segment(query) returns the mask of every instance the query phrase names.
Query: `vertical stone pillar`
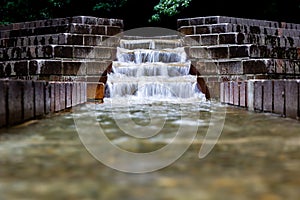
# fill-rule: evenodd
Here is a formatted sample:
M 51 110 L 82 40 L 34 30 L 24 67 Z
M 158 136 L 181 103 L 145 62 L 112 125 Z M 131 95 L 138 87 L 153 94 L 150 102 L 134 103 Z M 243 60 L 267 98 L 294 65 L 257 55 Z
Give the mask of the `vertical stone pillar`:
M 0 98 L 0 127 L 6 126 L 7 124 L 7 109 L 6 111 L 7 105 L 6 106 L 7 100 L 7 81 L 1 80 L 0 83 L 0 95 L 1 93 Z
M 274 113 L 279 114 L 282 116 L 285 116 L 285 95 L 286 97 L 285 90 L 285 81 L 283 80 L 274 80 Z
M 289 80 L 291 81 L 286 81 L 286 90 L 285 94 L 286 100 L 285 104 L 286 110 L 286 116 L 292 118 L 297 119 L 299 116 L 299 82 L 295 80 Z
M 247 85 L 247 100 L 248 110 L 253 111 L 254 111 L 254 101 L 255 103 L 254 94 L 254 85 L 255 81 L 251 80 L 248 80 Z

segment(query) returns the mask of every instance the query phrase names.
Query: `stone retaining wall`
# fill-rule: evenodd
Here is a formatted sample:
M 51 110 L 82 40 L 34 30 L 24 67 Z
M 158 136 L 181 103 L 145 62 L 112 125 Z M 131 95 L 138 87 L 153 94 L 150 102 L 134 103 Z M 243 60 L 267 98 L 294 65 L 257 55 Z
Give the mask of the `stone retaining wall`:
M 274 113 L 295 119 L 299 119 L 299 92 L 300 70 L 300 24 L 230 17 L 224 16 L 208 16 L 204 17 L 187 18 L 178 20 L 178 31 L 185 35 L 187 52 L 199 74 L 197 74 L 205 80 L 211 91 L 213 98 L 219 99 L 222 103 L 242 107 L 249 110 Z
M 295 119 L 300 119 L 300 80 L 249 80 L 247 81 L 242 81 L 238 82 L 236 81 L 222 82 L 220 89 L 220 98 L 221 102 L 231 105 L 247 108 L 248 110 L 260 112 L 266 112 L 278 114 L 278 115 Z
M 19 80 L 0 80 L 0 127 L 12 126 L 33 119 L 39 118 L 49 114 L 61 111 L 86 102 L 87 101 L 86 86 L 86 82 L 58 82 Z

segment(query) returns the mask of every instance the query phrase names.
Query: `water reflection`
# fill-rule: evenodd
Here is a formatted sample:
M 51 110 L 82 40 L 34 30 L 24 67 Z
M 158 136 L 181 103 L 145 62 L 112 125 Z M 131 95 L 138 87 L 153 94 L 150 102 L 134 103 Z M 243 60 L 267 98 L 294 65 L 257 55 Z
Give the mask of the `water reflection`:
M 231 199 L 235 200 L 250 199 L 270 200 L 277 199 L 297 199 L 300 195 L 300 125 L 299 121 L 282 118 L 268 114 L 261 114 L 249 112 L 235 108 L 227 108 L 226 120 L 222 134 L 218 142 L 208 156 L 200 160 L 198 156 L 199 149 L 204 140 L 211 114 L 208 109 L 205 107 L 197 111 L 200 112 L 198 133 L 196 139 L 186 152 L 179 159 L 169 166 L 151 173 L 139 174 L 130 174 L 117 171 L 106 166 L 92 157 L 82 144 L 75 129 L 72 113 L 64 113 L 57 116 L 37 121 L 29 125 L 19 126 L 8 129 L 1 129 L 0 140 L 0 199 L 120 199 L 124 200 L 147 199 L 210 199 L 214 200 L 225 199 Z M 176 130 L 179 115 L 171 105 L 170 112 L 174 113 L 168 120 L 168 126 L 164 133 L 147 140 L 130 140 L 128 136 L 120 134 L 109 109 L 97 107 L 97 120 L 105 129 L 108 136 L 115 144 L 132 151 L 151 151 L 165 145 L 173 137 L 172 130 Z M 148 124 L 149 116 L 145 105 L 141 105 L 130 113 L 136 122 L 141 125 Z M 190 111 L 195 112 L 195 107 L 191 107 Z M 192 127 L 194 122 L 188 121 Z

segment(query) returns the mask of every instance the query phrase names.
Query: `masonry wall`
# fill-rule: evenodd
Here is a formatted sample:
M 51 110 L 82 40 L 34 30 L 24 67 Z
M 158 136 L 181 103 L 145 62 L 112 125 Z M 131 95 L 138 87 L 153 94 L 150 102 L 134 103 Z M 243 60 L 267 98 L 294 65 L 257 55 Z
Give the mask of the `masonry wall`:
M 291 23 L 239 18 L 223 16 L 208 16 L 206 17 L 187 18 L 178 20 L 178 31 L 182 33 L 185 37 L 187 51 L 194 65 L 199 73 L 199 77 L 204 78 L 212 94 L 212 97 L 218 99 L 222 102 L 228 104 L 248 108 L 246 109 L 275 113 L 293 118 L 299 118 L 299 96 L 300 60 L 300 25 Z
M 86 102 L 87 98 L 86 89 L 86 83 L 82 82 L 58 82 L 19 80 L 0 80 L 0 127 L 5 127 L 15 125 L 33 119 L 39 118 L 49 114 L 68 109 L 75 106 Z
M 115 35 L 123 32 L 123 21 L 118 19 L 111 19 L 86 16 L 76 16 L 72 17 L 33 21 L 0 26 L 0 127 L 11 126 L 25 121 L 56 112 L 61 111 L 86 102 L 89 99 L 100 99 L 104 94 L 104 87 L 103 83 L 98 83 L 102 74 L 115 58 L 116 52 L 116 47 L 119 43 L 118 39 Z

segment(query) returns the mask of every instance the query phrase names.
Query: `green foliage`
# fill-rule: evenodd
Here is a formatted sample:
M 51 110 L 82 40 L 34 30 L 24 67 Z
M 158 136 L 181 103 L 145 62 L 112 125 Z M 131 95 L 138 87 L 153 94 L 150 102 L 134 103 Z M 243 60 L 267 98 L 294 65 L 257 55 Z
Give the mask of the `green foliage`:
M 93 6 L 93 11 L 104 11 L 109 12 L 113 10 L 118 8 L 122 8 L 127 2 L 127 0 L 100 0 L 100 1 L 98 0 L 98 1 L 94 7 Z
M 192 0 L 160 0 L 160 1 L 154 8 L 154 13 L 149 21 L 160 21 L 161 17 L 164 16 L 168 16 L 170 17 L 180 13 L 181 10 L 188 7 L 190 4 Z

